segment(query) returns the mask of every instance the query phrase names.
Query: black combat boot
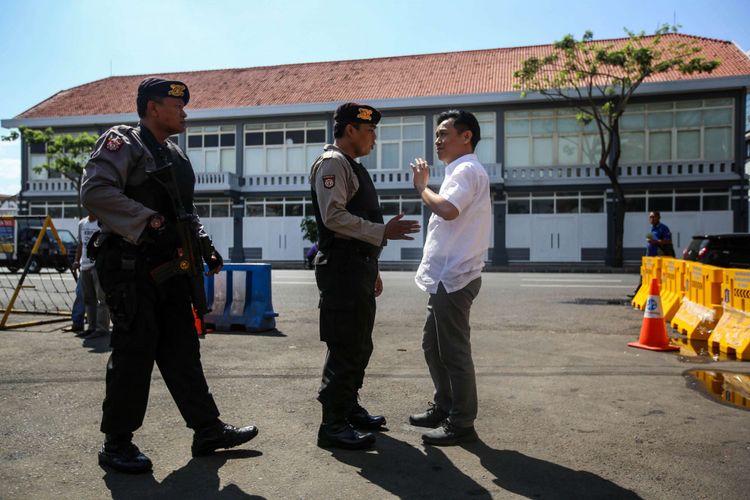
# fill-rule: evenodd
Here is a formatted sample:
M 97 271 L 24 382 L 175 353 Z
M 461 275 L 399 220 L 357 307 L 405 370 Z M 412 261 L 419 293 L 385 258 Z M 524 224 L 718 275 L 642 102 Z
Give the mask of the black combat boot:
M 386 420 L 384 416 L 376 415 L 372 415 L 356 401 L 354 405 L 350 411 L 347 420 L 350 425 L 358 429 L 378 430 L 386 424 Z
M 319 447 L 326 448 L 361 449 L 367 449 L 374 445 L 375 441 L 375 436 L 370 433 L 361 433 L 354 429 L 345 419 L 340 417 L 338 413 L 329 410 L 323 407 L 323 420 L 319 428 L 317 443 Z
M 101 466 L 107 466 L 120 472 L 129 473 L 144 473 L 152 471 L 152 463 L 150 459 L 138 449 L 138 447 L 131 442 L 132 435 L 128 434 L 127 437 L 107 435 L 105 442 L 98 454 L 98 461 Z
M 317 443 L 319 447 L 326 448 L 337 448 L 357 450 L 360 449 L 367 449 L 373 446 L 375 442 L 375 436 L 371 433 L 363 433 L 359 432 L 346 422 L 337 422 L 328 424 L 324 423 L 320 425 Z
M 191 450 L 194 457 L 208 455 L 219 449 L 233 448 L 249 441 L 255 437 L 258 433 L 258 428 L 253 425 L 239 428 L 224 423 L 219 420 L 218 422 L 195 431 Z

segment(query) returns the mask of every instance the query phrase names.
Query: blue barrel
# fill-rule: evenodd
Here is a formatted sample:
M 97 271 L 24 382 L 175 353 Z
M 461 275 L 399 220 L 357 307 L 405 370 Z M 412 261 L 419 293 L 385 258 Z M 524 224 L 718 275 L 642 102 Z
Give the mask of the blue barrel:
M 279 315 L 272 309 L 271 264 L 239 263 L 227 263 L 219 273 L 206 278 L 205 287 L 209 311 L 204 320 L 206 327 L 219 331 L 242 330 L 250 332 L 258 332 L 272 330 L 276 327 L 275 318 Z

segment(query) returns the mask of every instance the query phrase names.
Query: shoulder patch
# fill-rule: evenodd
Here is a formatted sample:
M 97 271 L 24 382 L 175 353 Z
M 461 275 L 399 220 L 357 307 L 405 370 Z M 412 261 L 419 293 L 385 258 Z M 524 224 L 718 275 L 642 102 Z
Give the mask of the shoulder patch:
M 119 151 L 122 147 L 124 143 L 123 139 L 119 135 L 112 134 L 106 139 L 104 147 L 111 152 L 115 152 Z
M 330 189 L 334 187 L 335 185 L 335 175 L 324 175 L 323 177 L 322 175 L 323 184 L 325 188 Z

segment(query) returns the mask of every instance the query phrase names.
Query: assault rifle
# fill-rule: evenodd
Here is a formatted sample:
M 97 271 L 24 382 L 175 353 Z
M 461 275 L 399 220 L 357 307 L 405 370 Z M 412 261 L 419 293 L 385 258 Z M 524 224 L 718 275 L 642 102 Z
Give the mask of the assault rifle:
M 176 232 L 179 245 L 176 258 L 152 269 L 150 273 L 155 282 L 159 284 L 174 276 L 181 275 L 187 276 L 190 284 L 190 295 L 197 315 L 203 325 L 203 317 L 208 311 L 204 286 L 202 257 L 205 257 L 206 261 L 210 259 L 212 252 L 211 244 L 209 238 L 198 238 L 195 230 L 196 222 L 195 217 L 191 215 L 183 215 L 171 224 Z

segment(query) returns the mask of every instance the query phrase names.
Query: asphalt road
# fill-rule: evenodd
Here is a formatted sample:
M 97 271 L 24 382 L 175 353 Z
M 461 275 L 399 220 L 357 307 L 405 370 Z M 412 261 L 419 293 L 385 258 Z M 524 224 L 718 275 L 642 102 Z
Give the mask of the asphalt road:
M 95 459 L 102 437 L 98 430 L 108 350 L 106 339 L 85 346 L 58 324 L 0 332 L 0 499 L 198 498 L 570 498 L 747 499 L 747 465 L 750 461 L 750 412 L 717 403 L 691 388 L 684 373 L 697 367 L 750 373 L 749 363 L 633 349 L 625 345 L 638 337 L 642 313 L 616 303 L 634 288 L 636 275 L 486 273 L 472 312 L 474 358 L 477 370 L 480 411 L 476 426 L 482 442 L 455 448 L 423 447 L 419 429 L 406 424 L 408 414 L 424 410 L 431 397 L 431 386 L 419 344 L 427 297 L 414 286 L 410 272 L 384 272 L 385 292 L 379 300 L 374 353 L 362 393 L 363 405 L 388 417 L 388 431 L 380 434 L 375 449 L 368 452 L 323 450 L 314 445 L 320 412 L 315 396 L 325 349 L 317 334 L 317 294 L 312 271 L 273 271 L 273 298 L 279 331 L 263 334 L 215 333 L 202 342 L 202 357 L 210 387 L 227 423 L 259 425 L 261 435 L 244 447 L 203 458 L 190 458 L 191 431 L 186 428 L 156 369 L 146 421 L 134 440 L 154 461 L 154 475 L 128 476 L 101 469 Z

